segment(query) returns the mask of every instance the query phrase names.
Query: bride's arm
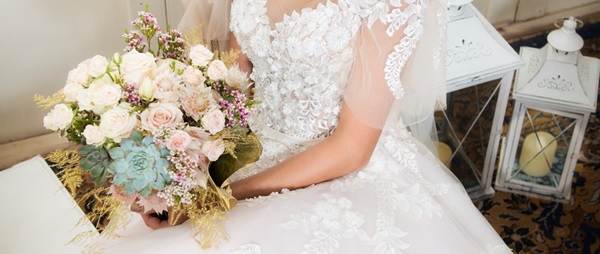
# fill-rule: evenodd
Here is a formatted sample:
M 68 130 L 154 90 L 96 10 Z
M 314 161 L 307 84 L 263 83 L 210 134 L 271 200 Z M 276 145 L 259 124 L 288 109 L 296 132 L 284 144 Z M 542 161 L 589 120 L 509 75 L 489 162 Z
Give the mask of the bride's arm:
M 279 164 L 254 175 L 231 184 L 233 195 L 238 199 L 243 199 L 271 193 L 285 188 L 290 189 L 297 189 L 343 176 L 359 169 L 367 164 L 371 156 L 379 138 L 381 130 L 370 127 L 361 122 L 344 103 L 342 107 L 338 126 L 335 132 L 328 138 L 311 148 L 290 158 Z
M 369 160 L 380 136 L 381 130 L 367 126 L 355 116 L 347 106 L 343 103 L 338 126 L 335 132 L 328 138 L 308 150 L 294 156 L 275 166 L 255 175 L 231 184 L 233 195 L 238 199 L 242 199 L 264 195 L 284 189 L 297 189 L 336 178 L 355 171 L 363 167 Z M 237 58 L 240 68 L 248 73 L 252 71 L 252 64 L 243 53 Z M 230 49 L 241 49 L 235 37 L 231 32 L 230 43 Z

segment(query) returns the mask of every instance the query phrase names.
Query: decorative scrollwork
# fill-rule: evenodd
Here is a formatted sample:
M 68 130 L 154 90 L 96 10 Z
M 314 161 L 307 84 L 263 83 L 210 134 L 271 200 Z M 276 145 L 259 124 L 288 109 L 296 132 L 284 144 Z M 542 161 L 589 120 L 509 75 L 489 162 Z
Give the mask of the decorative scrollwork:
M 554 90 L 566 92 L 569 92 L 574 90 L 573 85 L 573 83 L 563 78 L 562 79 L 560 74 L 555 77 L 547 78 L 542 81 L 538 82 L 537 86 L 541 88 L 545 88 L 550 90 Z
M 486 47 L 480 42 L 470 42 L 463 39 L 460 44 L 450 48 L 447 51 L 447 67 L 454 63 L 459 63 L 476 59 L 482 56 L 489 56 L 493 54 L 492 50 Z

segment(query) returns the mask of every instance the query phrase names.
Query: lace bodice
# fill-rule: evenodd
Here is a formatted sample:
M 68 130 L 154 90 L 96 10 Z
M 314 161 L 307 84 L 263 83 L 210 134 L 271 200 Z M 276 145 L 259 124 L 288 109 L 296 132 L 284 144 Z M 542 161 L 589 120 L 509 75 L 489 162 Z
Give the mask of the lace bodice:
M 354 55 L 351 44 L 357 33 L 361 21 L 355 10 L 351 8 L 343 1 L 336 3 L 330 2 L 319 4 L 315 9 L 307 8 L 284 17 L 282 21 L 272 24 L 266 12 L 266 0 L 239 0 L 232 8 L 232 12 L 240 14 L 232 17 L 231 28 L 236 34 L 242 48 L 254 65 L 251 79 L 255 81 L 256 87 L 255 99 L 261 102 L 254 110 L 255 120 L 272 129 L 288 135 L 304 139 L 322 138 L 328 136 L 337 125 L 342 95 L 350 72 Z

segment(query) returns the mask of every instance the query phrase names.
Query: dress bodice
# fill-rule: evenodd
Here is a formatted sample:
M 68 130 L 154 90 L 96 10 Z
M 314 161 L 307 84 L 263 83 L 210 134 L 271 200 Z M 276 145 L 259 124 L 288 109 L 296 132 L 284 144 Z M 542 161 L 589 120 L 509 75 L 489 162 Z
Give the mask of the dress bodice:
M 354 56 L 352 45 L 360 26 L 361 21 L 359 16 L 345 1 L 320 3 L 314 8 L 306 8 L 283 17 L 281 21 L 273 23 L 267 14 L 266 0 L 238 0 L 232 7 L 232 12 L 231 29 L 236 35 L 243 51 L 254 65 L 251 78 L 255 83 L 255 99 L 260 102 L 253 111 L 254 121 L 258 121 L 264 126 L 290 136 L 308 140 L 327 137 L 337 126 L 343 92 L 351 70 Z

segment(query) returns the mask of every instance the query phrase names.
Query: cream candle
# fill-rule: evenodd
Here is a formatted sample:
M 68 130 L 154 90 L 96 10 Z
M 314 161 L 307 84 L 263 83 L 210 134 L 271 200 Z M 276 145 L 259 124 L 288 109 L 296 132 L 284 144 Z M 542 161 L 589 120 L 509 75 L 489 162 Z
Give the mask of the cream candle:
M 437 146 L 437 151 L 439 160 L 444 164 L 445 164 L 447 168 L 450 168 L 451 162 L 450 164 L 452 153 L 452 151 L 450 147 L 446 144 L 442 142 L 436 142 Z
M 523 172 L 529 175 L 538 177 L 547 175 L 549 173 L 554 160 L 557 146 L 557 142 L 554 140 L 554 136 L 546 132 L 539 131 L 527 135 L 523 143 L 519 162 Z

